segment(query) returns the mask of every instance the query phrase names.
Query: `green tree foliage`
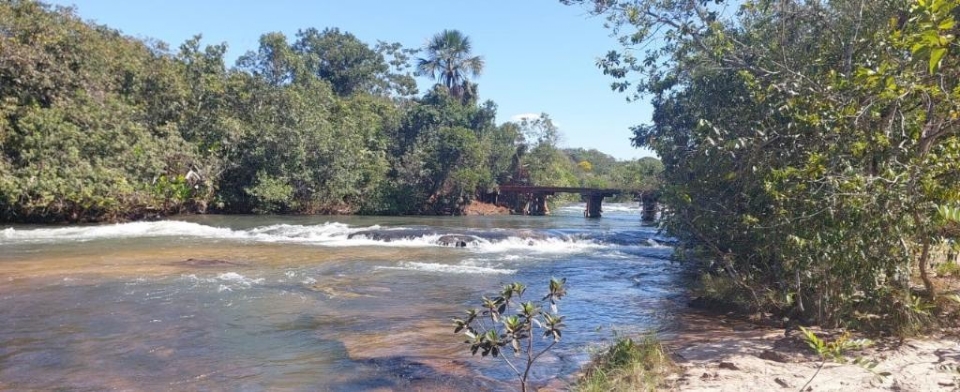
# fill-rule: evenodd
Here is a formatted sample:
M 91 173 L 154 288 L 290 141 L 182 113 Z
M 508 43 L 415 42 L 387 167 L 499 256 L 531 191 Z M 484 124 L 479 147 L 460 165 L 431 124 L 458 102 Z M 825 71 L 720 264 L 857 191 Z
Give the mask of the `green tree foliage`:
M 522 155 L 520 167 L 512 182 L 525 184 L 570 187 L 582 187 L 644 191 L 658 189 L 660 173 L 662 169 L 658 159 L 650 157 L 635 161 L 619 161 L 615 158 L 594 149 L 587 150 L 580 148 L 564 149 L 559 146 L 562 138 L 561 132 L 546 113 L 535 119 L 522 119 L 516 126 L 523 141 L 521 149 L 518 153 Z M 580 202 L 578 194 L 562 194 L 555 196 L 554 202 Z M 620 201 L 632 200 L 633 194 L 628 192 L 620 195 Z M 589 171 L 583 168 L 589 165 Z
M 652 157 L 645 157 L 633 161 L 621 162 L 612 168 L 609 175 L 612 188 L 631 189 L 646 192 L 655 192 L 660 190 L 661 186 L 661 176 L 664 170 L 664 166 L 659 159 Z
M 0 126 L 0 221 L 108 220 L 189 211 L 316 213 L 371 211 L 391 213 L 453 212 L 472 198 L 479 183 L 490 189 L 503 174 L 487 171 L 487 150 L 512 150 L 514 142 L 493 126 L 495 106 L 477 106 L 475 101 L 449 103 L 429 96 L 422 100 L 404 98 L 416 92 L 408 61 L 415 51 L 380 41 L 373 49 L 352 35 L 336 29 L 302 29 L 292 44 L 281 32 L 262 35 L 259 48 L 242 56 L 234 69 L 224 65 L 225 45 L 202 46 L 200 35 L 188 40 L 172 55 L 163 44 L 149 45 L 105 27 L 83 23 L 70 8 L 52 7 L 32 0 L 0 3 L 0 80 Z M 403 124 L 415 122 L 422 111 L 433 111 L 438 121 L 415 125 L 409 159 L 390 160 Z M 430 190 L 422 202 L 408 206 L 397 202 L 383 209 L 381 194 L 398 184 Z M 424 171 L 415 178 L 403 178 L 401 163 L 417 159 Z
M 418 76 L 429 76 L 435 79 L 449 90 L 451 94 L 457 97 L 467 97 L 476 96 L 475 86 L 470 84 L 469 77 L 475 77 L 481 75 L 484 65 L 483 57 L 472 55 L 472 43 L 469 37 L 457 30 L 445 30 L 432 37 L 424 47 L 425 57 L 418 58 L 416 67 Z
M 485 165 L 490 174 L 489 178 L 482 179 L 481 190 L 489 192 L 498 184 L 505 184 L 515 182 L 518 171 L 522 164 L 526 150 L 526 146 L 523 142 L 521 130 L 517 123 L 507 122 L 485 132 L 481 138 L 482 148 L 487 154 Z
M 559 146 L 561 138 L 561 133 L 547 114 L 543 114 L 537 119 L 523 119 L 520 123 L 521 131 L 525 141 L 529 147 L 526 156 L 526 168 L 528 180 L 531 184 L 540 185 L 565 186 L 580 186 L 576 173 L 579 171 L 572 159 L 563 152 Z
M 653 191 L 659 189 L 659 177 L 664 167 L 657 158 L 647 157 L 635 160 L 620 161 L 613 157 L 594 149 L 587 150 L 580 148 L 574 149 L 564 149 L 563 152 L 579 167 L 575 173 L 581 185 L 586 187 L 621 189 L 641 191 Z M 632 197 L 632 194 L 624 194 L 623 197 Z M 584 169 L 584 164 L 588 165 L 589 169 Z
M 610 52 L 597 63 L 604 72 L 616 78 L 613 88 L 638 96 L 651 96 L 655 110 L 653 123 L 635 128 L 634 145 L 653 148 L 663 160 L 664 197 L 672 208 L 667 226 L 701 253 L 705 272 L 731 279 L 754 306 L 811 321 L 866 327 L 909 328 L 924 313 L 910 292 L 908 279 L 918 271 L 931 298 L 937 293 L 926 275 L 930 245 L 939 229 L 936 206 L 955 204 L 960 196 L 958 185 L 960 144 L 957 45 L 957 2 L 948 0 L 807 2 L 790 0 L 730 2 L 634 0 L 626 1 L 567 1 L 563 3 L 587 3 L 593 12 L 604 14 L 625 48 Z
M 509 168 L 499 160 L 514 149 L 515 138 L 495 125 L 496 106 L 490 101 L 479 106 L 475 101 L 464 101 L 450 94 L 446 88 L 438 86 L 419 99 L 409 102 L 400 124 L 392 138 L 395 142 L 390 155 L 394 161 L 389 184 L 382 192 L 384 204 L 376 212 L 382 213 L 397 209 L 402 213 L 436 213 L 441 214 L 458 213 L 473 197 L 478 189 L 490 189 L 496 178 L 505 178 L 502 170 Z
M 307 72 L 330 83 L 335 93 L 341 96 L 347 96 L 358 92 L 379 93 L 387 93 L 400 85 L 416 90 L 411 75 L 393 74 L 383 52 L 392 49 L 395 54 L 400 47 L 384 43 L 376 50 L 361 41 L 351 34 L 334 28 L 321 31 L 311 28 L 298 32 L 296 42 L 293 46 L 294 51 L 303 59 Z
M 540 183 L 575 183 L 573 167 L 556 146 L 559 132 L 545 121 L 540 136 L 524 139 L 536 124 L 496 124 L 496 104 L 479 100 L 476 86 L 467 79 L 482 71 L 483 59 L 470 53 L 470 39 L 457 31 L 443 31 L 427 48 L 419 70 L 431 69 L 442 83 L 418 98 L 410 61 L 419 50 L 381 41 L 372 46 L 337 28 L 300 30 L 292 40 L 279 32 L 262 34 L 257 48 L 240 57 L 234 67 L 225 64 L 226 44 L 204 45 L 199 34 L 172 51 L 162 43 L 146 43 L 105 27 L 83 22 L 71 8 L 53 7 L 33 0 L 0 1 L 0 221 L 77 221 L 118 220 L 185 212 L 290 213 L 458 214 L 478 193 L 493 192 L 497 185 L 526 179 L 525 167 L 534 165 Z
M 0 4 L 0 111 L 0 145 L 2 149 L 0 179 L 0 219 L 38 221 L 67 219 L 80 220 L 143 214 L 153 211 L 175 212 L 196 201 L 202 202 L 207 184 L 197 172 L 198 157 L 178 132 L 176 121 L 181 86 L 176 63 L 144 43 L 126 38 L 104 27 L 86 25 L 68 8 L 53 8 L 31 1 L 13 1 Z

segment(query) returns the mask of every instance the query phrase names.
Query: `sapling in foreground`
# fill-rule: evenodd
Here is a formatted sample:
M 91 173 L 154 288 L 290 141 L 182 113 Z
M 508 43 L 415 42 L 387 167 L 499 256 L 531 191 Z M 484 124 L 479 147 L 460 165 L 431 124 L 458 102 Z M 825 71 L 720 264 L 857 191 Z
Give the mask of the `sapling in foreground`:
M 491 298 L 484 296 L 482 300 L 482 308 L 469 309 L 465 318 L 454 318 L 455 333 L 463 333 L 473 355 L 480 353 L 482 357 L 491 356 L 495 358 L 501 358 L 520 380 L 521 391 L 526 391 L 530 371 L 535 361 L 560 341 L 562 334 L 564 316 L 558 315 L 557 302 L 566 294 L 565 279 L 554 279 L 550 280 L 548 293 L 539 301 L 522 301 L 527 287 L 521 283 L 513 283 L 505 285 L 498 296 Z M 507 347 L 512 350 L 514 359 L 507 355 L 503 355 L 503 350 Z M 535 340 L 539 340 L 536 335 L 543 338 L 543 343 L 535 344 Z M 545 304 L 549 304 L 549 310 L 542 309 Z M 541 330 L 535 333 L 534 328 Z

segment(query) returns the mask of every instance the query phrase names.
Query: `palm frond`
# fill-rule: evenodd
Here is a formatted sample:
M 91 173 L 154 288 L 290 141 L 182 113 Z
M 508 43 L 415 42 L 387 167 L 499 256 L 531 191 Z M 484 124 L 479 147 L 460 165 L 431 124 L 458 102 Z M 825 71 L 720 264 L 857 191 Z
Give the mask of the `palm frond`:
M 469 77 L 475 77 L 480 75 L 484 66 L 484 62 L 481 56 L 471 56 L 472 42 L 468 37 L 458 30 L 451 30 L 447 29 L 436 34 L 429 39 L 424 47 L 425 57 L 417 59 L 416 74 L 420 76 L 429 76 L 448 88 L 452 93 L 459 96 L 462 92 L 461 84 L 466 83 Z

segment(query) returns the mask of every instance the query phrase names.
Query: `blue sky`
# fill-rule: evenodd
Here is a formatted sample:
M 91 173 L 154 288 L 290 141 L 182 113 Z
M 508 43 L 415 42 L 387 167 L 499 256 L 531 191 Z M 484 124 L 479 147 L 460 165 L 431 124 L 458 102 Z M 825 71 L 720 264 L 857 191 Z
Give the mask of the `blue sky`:
M 247 51 L 256 49 L 260 34 L 279 30 L 292 39 L 298 29 L 337 27 L 372 45 L 378 40 L 401 43 L 406 47 L 420 47 L 432 35 L 444 29 L 459 29 L 472 39 L 475 53 L 483 56 L 486 62 L 485 72 L 478 79 L 481 97 L 498 103 L 498 122 L 504 122 L 525 114 L 548 113 L 564 134 L 562 145 L 569 147 L 595 148 L 621 159 L 632 159 L 653 154 L 630 146 L 630 126 L 650 122 L 651 108 L 647 102 L 626 103 L 624 95 L 609 90 L 610 79 L 595 66 L 596 58 L 617 47 L 616 41 L 603 26 L 603 19 L 589 16 L 579 7 L 564 6 L 557 0 L 405 0 L 346 1 L 342 0 L 275 0 L 271 1 L 183 0 L 144 1 L 132 0 L 56 0 L 54 4 L 75 5 L 81 18 L 118 29 L 128 35 L 165 41 L 173 48 L 194 35 L 202 34 L 207 44 L 226 42 L 229 46 L 228 58 L 232 61 Z M 431 81 L 420 79 L 421 92 L 431 85 Z

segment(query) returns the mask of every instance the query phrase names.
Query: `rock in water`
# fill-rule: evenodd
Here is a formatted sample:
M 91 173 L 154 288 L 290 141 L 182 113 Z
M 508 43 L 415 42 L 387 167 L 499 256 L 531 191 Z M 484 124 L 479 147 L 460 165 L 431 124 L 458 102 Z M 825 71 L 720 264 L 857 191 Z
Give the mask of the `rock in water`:
M 477 241 L 475 237 L 464 235 L 458 235 L 452 234 L 450 235 L 444 235 L 440 237 L 437 241 L 438 244 L 445 246 L 466 247 L 469 243 L 473 243 Z

